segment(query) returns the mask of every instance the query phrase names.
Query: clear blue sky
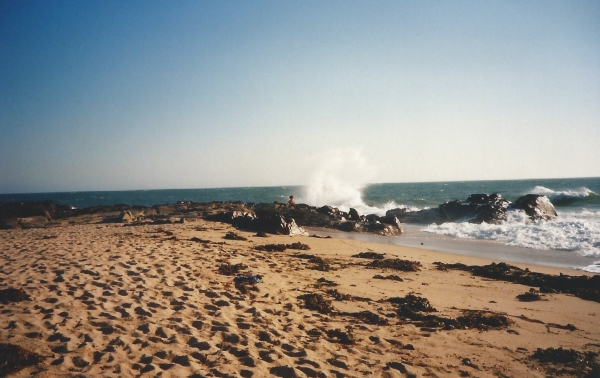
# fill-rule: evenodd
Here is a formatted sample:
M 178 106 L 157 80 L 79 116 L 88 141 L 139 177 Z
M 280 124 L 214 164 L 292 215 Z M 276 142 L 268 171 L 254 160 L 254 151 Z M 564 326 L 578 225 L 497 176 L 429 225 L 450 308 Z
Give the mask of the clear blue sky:
M 0 0 L 0 193 L 24 192 L 287 185 L 307 183 L 327 156 L 348 156 L 349 170 L 356 159 L 372 167 L 369 182 L 395 182 L 600 176 L 600 1 L 76 1 Z

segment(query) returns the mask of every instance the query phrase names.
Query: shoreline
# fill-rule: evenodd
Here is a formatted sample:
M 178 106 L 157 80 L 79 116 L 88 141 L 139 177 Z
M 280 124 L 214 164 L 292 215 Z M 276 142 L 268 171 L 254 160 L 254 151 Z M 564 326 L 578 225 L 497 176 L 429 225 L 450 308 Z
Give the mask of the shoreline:
M 355 233 L 312 227 L 304 227 L 309 231 L 320 236 L 330 236 L 343 239 L 349 239 L 373 242 L 383 244 L 390 244 L 443 253 L 460 257 L 470 257 L 484 259 L 496 262 L 500 261 L 537 267 L 561 268 L 591 274 L 600 274 L 595 272 L 589 272 L 581 269 L 593 264 L 598 258 L 582 256 L 575 252 L 545 249 L 538 249 L 510 246 L 494 241 L 482 239 L 475 239 L 457 238 L 445 235 L 429 233 L 420 231 L 421 225 L 402 224 L 406 233 L 396 236 L 385 236 L 362 233 Z

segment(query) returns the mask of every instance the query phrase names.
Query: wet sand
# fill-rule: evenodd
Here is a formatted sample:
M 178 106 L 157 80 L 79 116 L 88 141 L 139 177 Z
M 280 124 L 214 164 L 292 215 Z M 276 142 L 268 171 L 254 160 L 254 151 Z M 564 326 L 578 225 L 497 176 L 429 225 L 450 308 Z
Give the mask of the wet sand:
M 39 362 L 12 374 L 21 377 L 121 376 L 204 377 L 400 377 L 409 376 L 546 377 L 563 368 L 566 377 L 579 375 L 569 365 L 544 363 L 533 357 L 537 348 L 561 347 L 581 352 L 600 352 L 600 303 L 565 294 L 549 293 L 534 302 L 521 302 L 516 297 L 531 290 L 529 286 L 474 276 L 465 271 L 439 271 L 433 262 L 485 265 L 493 260 L 417 248 L 352 239 L 276 236 L 258 237 L 223 224 L 196 219 L 182 224 L 128 227 L 116 224 L 75 225 L 44 229 L 0 231 L 0 290 L 21 287 L 31 300 L 0 304 L 0 343 L 16 345 L 41 357 Z M 410 295 L 426 298 L 437 311 L 428 314 L 450 319 L 473 313 L 498 316 L 508 320 L 506 326 L 445 329 L 432 321 L 408 320 L 389 299 Z M 421 263 L 421 270 L 408 272 L 369 267 L 371 260 L 351 256 L 363 252 L 382 252 L 386 258 L 398 258 Z M 238 288 L 224 266 L 237 267 L 244 273 L 261 276 L 263 282 Z M 260 251 L 254 248 L 266 244 L 289 244 L 298 242 L 310 246 L 310 250 Z M 581 271 L 516 263 L 520 267 L 549 274 L 583 275 Z M 320 312 L 308 298 L 321 298 L 334 308 Z M 233 231 L 248 240 L 224 240 L 225 233 Z M 394 275 L 402 280 L 374 279 L 376 275 L 387 277 Z

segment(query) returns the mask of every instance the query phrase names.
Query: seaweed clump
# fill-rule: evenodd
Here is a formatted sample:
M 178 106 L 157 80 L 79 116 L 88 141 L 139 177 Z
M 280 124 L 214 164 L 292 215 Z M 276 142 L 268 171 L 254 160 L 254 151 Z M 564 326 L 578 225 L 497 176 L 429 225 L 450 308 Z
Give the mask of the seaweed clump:
M 268 244 L 264 245 L 260 245 L 255 247 L 256 250 L 270 252 L 284 252 L 287 248 L 285 244 Z
M 16 289 L 9 287 L 10 288 L 0 290 L 0 303 L 7 304 L 13 302 L 27 301 L 31 300 L 30 296 L 25 292 L 23 288 Z
M 374 268 L 378 268 L 391 269 L 409 272 L 419 271 L 422 266 L 421 262 L 399 259 L 383 259 L 381 260 L 375 260 L 368 264 L 369 267 Z
M 313 258 L 308 261 L 314 265 L 312 265 L 307 268 L 320 271 L 327 271 L 334 270 L 329 263 L 325 260 L 317 256 L 314 256 Z
M 227 275 L 235 275 L 248 268 L 248 266 L 242 263 L 240 263 L 232 265 L 232 264 L 228 262 L 224 262 L 219 266 L 218 270 L 220 274 Z
M 326 278 L 319 278 L 313 286 L 316 288 L 320 288 L 323 286 L 338 286 L 339 284 L 334 281 L 325 279 Z
M 457 317 L 456 320 L 460 328 L 475 328 L 480 330 L 499 329 L 503 329 L 512 323 L 506 316 L 499 314 L 484 311 L 474 310 L 465 310 L 464 315 Z
M 330 342 L 334 342 L 347 345 L 352 345 L 356 343 L 351 327 L 347 327 L 345 332 L 340 329 L 328 330 L 327 333 Z
M 403 282 L 403 279 L 397 275 L 389 275 L 385 276 L 381 275 L 377 275 L 373 276 L 373 279 L 386 280 L 391 280 L 401 282 Z
M 303 259 L 307 259 L 312 265 L 308 266 L 308 269 L 316 270 L 321 271 L 326 271 L 335 270 L 329 263 L 329 261 L 315 255 L 301 253 L 303 254 L 298 254 L 291 256 L 293 257 Z
M 269 244 L 256 246 L 255 249 L 260 251 L 275 252 L 283 252 L 287 249 L 302 250 L 311 250 L 310 246 L 299 242 L 288 244 Z
M 370 252 L 360 252 L 360 253 L 353 255 L 350 257 L 360 258 L 371 259 L 380 260 L 384 259 L 384 253 Z
M 359 320 L 366 324 L 379 325 L 386 325 L 389 323 L 387 319 L 377 314 L 367 310 L 357 312 L 344 312 L 339 315 L 350 316 Z
M 393 304 L 398 305 L 398 314 L 405 317 L 412 318 L 419 316 L 414 315 L 418 312 L 437 312 L 437 309 L 433 308 L 427 298 L 422 297 L 411 294 L 409 294 L 404 297 L 393 297 L 386 300 Z
M 458 329 L 466 329 L 473 328 L 481 330 L 498 329 L 506 328 L 511 322 L 505 315 L 498 314 L 486 311 L 468 310 L 463 311 L 463 315 L 456 318 L 456 319 L 430 314 L 438 311 L 429 302 L 427 298 L 410 294 L 404 297 L 393 297 L 386 300 L 389 302 L 398 306 L 397 312 L 398 316 L 413 321 L 422 326 L 433 327 L 442 327 L 447 330 Z
M 339 301 L 352 300 L 352 295 L 348 294 L 344 294 L 340 293 L 337 289 L 330 289 L 325 292 L 335 298 L 335 300 Z
M 249 240 L 247 238 L 237 234 L 237 233 L 231 231 L 225 234 L 224 239 L 233 240 L 238 240 L 245 241 Z
M 527 292 L 516 296 L 516 298 L 520 301 L 524 302 L 528 302 L 544 300 L 542 294 L 539 293 L 541 292 L 533 288 L 532 288 Z
M 301 300 L 304 300 L 304 307 L 311 310 L 315 310 L 323 314 L 328 314 L 332 313 L 335 309 L 331 304 L 331 300 L 326 300 L 321 294 L 315 293 L 308 293 L 297 297 Z
M 16 345 L 3 343 L 0 343 L 0 377 L 8 376 L 10 374 L 15 373 L 26 367 L 38 364 L 42 359 L 42 357 L 30 351 L 24 349 Z
M 549 374 L 555 376 L 568 374 L 579 377 L 587 377 L 591 378 L 600 376 L 600 364 L 595 360 L 598 354 L 593 352 L 581 352 L 571 349 L 565 349 L 561 347 L 557 348 L 550 347 L 546 349 L 538 348 L 531 357 L 546 365 L 545 367 Z
M 459 263 L 453 264 L 447 264 L 439 262 L 435 262 L 437 269 L 445 271 L 450 270 L 459 270 L 471 272 L 473 275 L 498 280 L 516 283 L 534 287 L 538 287 L 543 288 L 543 292 L 554 292 L 571 294 L 582 299 L 593 301 L 600 302 L 600 275 L 588 276 L 584 275 L 578 276 L 572 276 L 560 274 L 554 275 L 532 272 L 528 269 L 524 269 L 504 263 L 492 263 L 488 265 L 480 266 L 475 265 L 471 266 Z

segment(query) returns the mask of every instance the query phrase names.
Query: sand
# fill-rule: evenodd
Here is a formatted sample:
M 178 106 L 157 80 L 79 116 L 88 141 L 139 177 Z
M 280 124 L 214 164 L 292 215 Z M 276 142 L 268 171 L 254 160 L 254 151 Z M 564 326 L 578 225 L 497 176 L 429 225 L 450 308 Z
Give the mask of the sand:
M 58 377 L 65 376 L 108 377 L 149 376 L 176 377 L 295 377 L 401 377 L 408 376 L 545 377 L 563 369 L 565 376 L 577 376 L 567 365 L 543 363 L 532 357 L 537 348 L 561 347 L 582 352 L 600 352 L 600 304 L 565 294 L 546 294 L 541 301 L 521 302 L 515 297 L 531 290 L 528 286 L 472 276 L 469 272 L 436 270 L 434 262 L 488 265 L 489 260 L 393 245 L 344 239 L 270 235 L 266 238 L 233 229 L 228 225 L 198 219 L 181 224 L 154 226 L 123 226 L 119 224 L 88 224 L 39 229 L 0 231 L 0 289 L 22 288 L 31 300 L 0 304 L 0 343 L 16 345 L 41 357 L 38 363 L 13 372 L 14 376 Z M 398 317 L 396 307 L 385 299 L 412 294 L 428 299 L 437 316 L 456 318 L 469 309 L 504 315 L 511 324 L 497 329 L 446 329 Z M 350 256 L 367 250 L 385 253 L 386 258 L 398 258 L 421 262 L 422 269 L 412 273 L 365 266 L 371 261 Z M 243 293 L 234 285 L 234 276 L 222 274 L 218 268 L 225 263 L 247 265 L 240 271 L 262 276 L 262 281 Z M 321 294 L 336 310 L 331 313 L 319 313 L 297 297 L 312 293 Z M 309 251 L 264 252 L 253 249 L 258 245 L 296 242 L 311 246 Z M 306 253 L 323 258 L 334 270 L 324 271 L 309 269 L 319 264 L 293 256 Z M 543 273 L 581 275 L 581 271 L 512 264 Z M 349 314 L 367 310 L 378 315 L 372 325 Z M 326 293 L 330 288 L 351 296 L 341 301 Z M 373 279 L 374 275 L 398 275 L 403 281 Z M 248 240 L 228 240 L 223 237 L 232 230 Z M 335 288 L 319 285 L 319 278 L 335 282 Z

